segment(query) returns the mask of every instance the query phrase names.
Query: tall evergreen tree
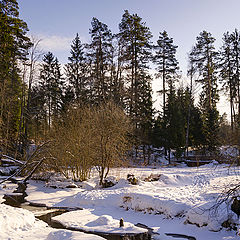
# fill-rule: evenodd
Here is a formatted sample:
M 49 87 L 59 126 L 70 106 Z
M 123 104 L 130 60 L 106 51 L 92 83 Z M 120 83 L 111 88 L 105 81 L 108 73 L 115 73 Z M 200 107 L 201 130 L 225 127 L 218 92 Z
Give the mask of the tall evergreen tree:
M 135 126 L 135 138 L 138 139 L 136 144 L 142 144 L 145 151 L 145 145 L 150 144 L 150 140 L 148 136 L 151 132 L 153 117 L 153 110 L 151 94 L 152 91 L 151 86 L 151 78 L 148 70 L 150 61 L 152 56 L 151 53 L 151 44 L 150 40 L 152 35 L 149 29 L 139 16 L 136 14 L 130 14 L 126 9 L 119 25 L 119 29 L 118 40 L 120 52 L 118 59 L 121 69 L 122 76 L 124 77 L 125 86 L 127 86 L 126 93 L 125 104 L 127 112 L 131 118 Z
M 154 113 L 153 109 L 152 90 L 151 82 L 152 80 L 151 76 L 146 74 L 147 73 L 142 72 L 139 76 L 138 82 L 139 84 L 138 89 L 138 93 L 139 95 L 136 103 L 137 107 L 136 118 L 138 122 L 138 125 L 136 129 L 136 135 L 139 139 L 141 144 L 143 147 L 143 151 L 144 163 L 148 163 L 149 165 L 150 151 L 150 146 L 152 143 L 152 137 L 153 119 Z M 146 162 L 146 155 L 148 158 L 148 162 Z
M 159 91 L 162 93 L 163 97 L 163 115 L 165 115 L 164 111 L 166 106 L 166 102 L 167 86 L 169 89 L 173 88 L 174 82 L 175 81 L 177 80 L 176 75 L 177 77 L 177 70 L 179 69 L 178 64 L 178 62 L 176 58 L 176 51 L 177 47 L 173 43 L 173 39 L 169 37 L 166 31 L 163 31 L 163 32 L 159 34 L 159 38 L 157 41 L 157 45 L 153 48 L 155 48 L 155 54 L 153 59 L 157 66 L 157 72 L 158 72 L 157 76 L 162 78 L 163 86 L 162 91 Z
M 175 150 L 175 156 L 179 158 L 182 154 L 186 146 L 185 142 L 186 132 L 189 131 L 189 139 L 188 146 L 197 147 L 201 146 L 204 141 L 203 132 L 203 126 L 200 111 L 198 107 L 194 106 L 194 101 L 191 96 L 189 88 L 184 89 L 180 87 L 178 90 L 170 89 L 167 95 L 168 95 L 165 108 L 165 114 L 163 117 L 159 116 L 158 117 L 155 122 L 153 131 L 154 141 L 154 145 L 159 147 L 163 147 L 167 150 L 169 163 L 170 163 L 170 156 L 171 150 Z M 191 107 L 191 114 L 189 119 L 188 118 L 189 104 Z M 189 130 L 187 128 L 187 124 L 189 120 Z
M 20 71 L 18 67 L 18 61 L 26 57 L 27 51 L 30 45 L 30 41 L 26 34 L 28 30 L 27 28 L 27 24 L 19 18 L 18 4 L 16 0 L 1 0 L 0 3 L 0 117 L 1 121 L 0 132 L 0 136 L 5 139 L 3 141 L 4 144 L 3 151 L 8 152 L 10 143 L 16 143 L 20 121 L 20 117 L 22 93 L 22 80 L 20 76 Z
M 108 74 L 112 59 L 112 47 L 113 49 L 112 42 L 113 36 L 107 25 L 101 22 L 97 18 L 93 18 L 91 23 L 92 27 L 90 30 L 91 39 L 91 43 L 87 45 L 88 51 L 88 60 L 91 67 L 91 71 L 90 76 L 92 83 L 91 82 L 92 88 L 92 92 L 93 100 L 97 102 L 101 101 L 105 101 L 109 98 L 110 78 Z
M 223 83 L 223 87 L 225 91 L 229 94 L 230 107 L 231 121 L 231 127 L 233 133 L 234 127 L 234 123 L 236 119 L 234 101 L 236 97 L 237 91 L 236 84 L 235 79 L 236 81 L 234 70 L 235 63 L 233 53 L 233 38 L 229 32 L 228 32 L 224 34 L 223 39 L 223 44 L 220 50 L 220 61 L 219 65 L 220 69 L 220 74 L 221 80 Z M 239 61 L 237 57 L 237 62 Z
M 126 9 L 119 25 L 119 33 L 118 35 L 121 52 L 120 56 L 119 56 L 122 67 L 124 70 L 123 74 L 129 86 L 128 91 L 128 108 L 127 106 L 129 114 L 135 121 L 137 124 L 138 100 L 142 93 L 140 93 L 143 83 L 148 81 L 148 78 L 141 80 L 142 76 L 148 76 L 148 64 L 150 60 L 151 56 L 151 44 L 150 40 L 152 35 L 149 29 L 139 16 L 136 14 L 130 14 Z
M 89 79 L 87 75 L 88 69 L 88 67 L 84 51 L 84 47 L 80 39 L 78 33 L 72 42 L 71 48 L 71 52 L 70 50 L 71 55 L 72 56 L 68 57 L 69 62 L 65 66 L 65 72 L 68 80 L 72 89 L 71 89 L 74 95 L 74 98 L 77 102 L 82 103 L 86 103 L 87 101 L 89 86 L 88 81 Z M 67 91 L 67 95 L 70 96 L 70 95 L 68 93 Z M 67 90 L 69 91 L 70 89 Z
M 200 102 L 202 113 L 202 117 L 204 126 L 205 144 L 208 150 L 214 150 L 218 142 L 217 138 L 219 125 L 219 114 L 217 110 L 216 104 L 219 99 L 218 91 L 217 86 L 217 75 L 218 65 L 217 67 L 218 54 L 215 49 L 214 44 L 215 40 L 209 32 L 203 31 L 197 38 L 197 43 L 193 48 L 189 56 L 190 58 L 190 62 L 193 67 L 194 71 L 198 74 L 199 78 L 198 81 L 202 87 L 202 91 L 200 97 Z
M 43 94 L 45 94 L 41 97 L 44 99 L 44 103 L 45 103 L 42 110 L 45 111 L 48 124 L 48 128 L 50 128 L 52 121 L 54 117 L 58 117 L 60 115 L 62 107 L 62 103 L 63 93 L 62 94 L 63 86 L 62 76 L 61 74 L 60 65 L 57 58 L 55 58 L 53 54 L 49 52 L 43 56 L 43 61 L 40 72 L 40 89 Z
M 231 39 L 233 43 L 233 52 L 234 70 L 234 85 L 236 93 L 236 100 L 238 112 L 238 120 L 237 118 L 238 123 L 238 127 L 240 127 L 240 33 L 235 28 L 235 30 L 231 35 Z

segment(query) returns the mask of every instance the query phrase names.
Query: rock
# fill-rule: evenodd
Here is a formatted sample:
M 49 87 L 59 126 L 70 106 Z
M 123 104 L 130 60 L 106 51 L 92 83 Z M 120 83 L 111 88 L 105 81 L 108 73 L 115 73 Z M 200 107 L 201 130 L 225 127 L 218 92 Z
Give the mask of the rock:
M 161 174 L 150 174 L 150 176 L 144 179 L 144 181 L 149 182 L 155 181 L 159 181 L 159 180 L 161 176 Z
M 117 184 L 116 178 L 114 177 L 107 177 L 109 178 L 105 178 L 103 181 L 102 187 L 105 188 L 111 187 Z
M 231 206 L 231 210 L 238 215 L 239 218 L 240 215 L 240 200 L 237 199 L 237 197 L 233 197 L 233 202 Z
M 55 217 L 52 220 L 61 224 L 66 227 L 66 229 L 85 232 L 86 233 L 95 234 L 109 240 L 151 240 L 151 235 L 147 229 L 138 227 L 131 223 L 127 221 L 123 223 L 123 218 L 121 222 L 121 227 L 119 220 L 114 218 L 109 215 L 103 215 L 99 216 L 94 214 L 86 209 L 85 210 L 69 212 L 63 214 Z
M 128 174 L 127 177 L 128 182 L 133 185 L 137 185 L 139 181 L 138 180 L 133 174 Z
M 7 201 L 3 202 L 8 205 L 15 206 L 20 206 L 21 204 L 22 203 L 26 201 L 24 199 L 25 197 L 23 193 L 12 193 L 10 194 L 4 194 L 4 197 L 3 198 Z
M 18 182 L 18 186 L 17 189 L 12 192 L 15 193 L 20 193 L 23 195 L 23 199 L 24 198 L 28 195 L 26 194 L 27 184 L 22 182 Z M 24 200 L 23 200 L 22 203 L 26 201 Z
M 68 180 L 67 181 L 63 182 L 65 181 L 50 181 L 45 184 L 46 187 L 50 187 L 55 189 L 60 188 L 62 189 L 67 188 L 77 188 L 78 186 L 74 183 Z
M 18 186 L 16 190 L 14 190 L 14 193 L 25 193 L 25 192 L 27 188 L 27 184 L 22 182 L 18 182 Z
M 151 228 L 144 224 L 138 223 L 134 225 L 141 228 L 147 229 L 149 234 L 151 235 L 155 234 L 153 235 L 160 235 L 157 233 L 153 231 L 155 230 Z
M 229 219 L 225 221 L 221 224 L 222 227 L 228 229 L 228 230 L 232 230 L 237 231 L 237 224 L 233 222 Z

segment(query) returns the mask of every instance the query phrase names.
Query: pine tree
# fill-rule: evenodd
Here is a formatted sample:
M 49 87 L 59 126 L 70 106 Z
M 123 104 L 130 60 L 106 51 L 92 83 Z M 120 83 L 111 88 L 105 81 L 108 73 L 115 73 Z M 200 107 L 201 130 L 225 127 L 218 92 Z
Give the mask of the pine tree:
M 218 142 L 217 138 L 219 126 L 219 114 L 216 107 L 216 104 L 219 99 L 217 87 L 217 71 L 218 67 L 217 64 L 218 54 L 215 49 L 214 44 L 215 40 L 209 32 L 203 31 L 197 38 L 197 43 L 193 48 L 190 54 L 190 61 L 192 65 L 194 70 L 199 76 L 198 82 L 202 85 L 202 91 L 200 95 L 200 103 L 204 128 L 205 144 L 204 144 L 207 149 L 211 151 L 215 149 Z
M 149 29 L 139 16 L 136 14 L 130 14 L 126 9 L 119 25 L 119 32 L 118 37 L 121 50 L 120 59 L 122 67 L 124 70 L 125 82 L 129 82 L 128 95 L 127 99 L 128 103 L 127 105 L 129 114 L 134 121 L 137 121 L 136 117 L 137 111 L 137 103 L 139 96 L 139 87 L 142 85 L 138 82 L 142 74 L 148 75 L 148 64 L 150 60 L 151 56 L 151 44 L 150 40 L 152 35 Z
M 230 106 L 231 122 L 231 126 L 232 132 L 233 134 L 234 127 L 234 123 L 236 119 L 234 100 L 236 98 L 237 94 L 237 89 L 235 80 L 236 80 L 234 71 L 235 67 L 234 67 L 236 63 L 235 64 L 233 53 L 233 48 L 234 50 L 233 43 L 233 36 L 228 32 L 224 34 L 223 39 L 223 44 L 220 51 L 220 63 L 219 61 L 220 73 L 221 80 L 223 83 L 223 87 L 225 91 L 229 93 Z M 237 57 L 237 62 L 239 61 Z
M 166 31 L 163 31 L 163 32 L 159 34 L 159 39 L 157 40 L 157 44 L 158 45 L 154 46 L 155 50 L 156 51 L 153 59 L 157 66 L 157 72 L 158 72 L 157 76 L 162 78 L 163 86 L 162 91 L 159 91 L 162 93 L 163 97 L 163 115 L 165 115 L 164 108 L 165 110 L 166 101 L 167 87 L 172 88 L 174 84 L 174 81 L 176 81 L 177 71 L 179 69 L 178 64 L 178 62 L 175 55 L 176 55 L 176 51 L 177 47 L 173 43 L 173 39 L 169 37 Z
M 237 117 L 235 121 L 237 124 L 237 129 L 239 132 L 240 126 L 240 34 L 236 28 L 235 30 L 231 35 L 231 39 L 233 47 L 232 56 L 233 54 L 234 70 L 234 78 L 233 82 L 234 86 L 234 90 L 236 93 L 234 97 L 235 97 L 235 101 L 237 104 Z
M 9 145 L 15 145 L 18 137 L 18 131 L 21 117 L 21 113 L 22 85 L 22 80 L 20 76 L 20 70 L 18 66 L 18 61 L 25 58 L 30 45 L 30 41 L 28 37 L 26 37 L 26 32 L 28 31 L 26 23 L 19 18 L 18 4 L 16 0 L 2 0 L 0 3 L 0 117 L 2 124 L 1 123 L 0 136 L 4 137 L 3 144 L 3 151 L 6 152 L 9 150 Z
M 110 82 L 108 74 L 111 65 L 112 55 L 112 42 L 113 36 L 107 25 L 101 22 L 97 18 L 93 18 L 91 23 L 92 27 L 90 30 L 91 39 L 91 43 L 87 45 L 88 51 L 88 60 L 91 67 L 91 71 L 90 76 L 91 80 L 93 101 L 98 102 L 105 101 L 109 98 L 110 92 L 109 94 Z
M 153 110 L 151 94 L 152 91 L 151 86 L 151 78 L 148 70 L 149 66 L 148 65 L 151 58 L 151 44 L 150 40 L 152 35 L 149 29 L 139 16 L 136 14 L 130 14 L 126 9 L 119 25 L 118 41 L 119 47 L 119 52 L 118 61 L 121 68 L 121 73 L 124 79 L 125 85 L 126 87 L 127 85 L 125 103 L 126 109 L 134 124 L 135 128 L 136 150 L 138 144 L 142 144 L 145 152 L 145 145 L 149 145 L 151 143 L 149 135 L 150 135 L 152 128 L 153 114 Z
M 84 47 L 80 39 L 78 33 L 72 42 L 71 49 L 71 55 L 72 56 L 68 57 L 69 63 L 65 64 L 65 69 L 66 75 L 71 87 L 74 94 L 74 99 L 79 103 L 86 103 L 87 101 L 89 89 L 88 77 L 87 75 L 88 71 L 88 67 L 84 51 Z M 69 93 L 70 93 L 70 89 L 67 90 L 67 95 L 70 96 Z

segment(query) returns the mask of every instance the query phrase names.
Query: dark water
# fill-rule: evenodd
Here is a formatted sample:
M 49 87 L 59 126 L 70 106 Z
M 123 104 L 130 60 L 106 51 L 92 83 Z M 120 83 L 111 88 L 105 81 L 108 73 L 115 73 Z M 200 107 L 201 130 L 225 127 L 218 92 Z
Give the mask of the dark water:
M 50 226 L 53 228 L 61 229 L 65 229 L 65 227 L 61 224 L 51 219 L 54 217 L 62 214 L 68 212 L 68 210 L 66 209 L 48 208 L 44 206 L 33 206 L 27 202 L 22 204 L 19 207 L 30 211 L 33 212 L 36 218 L 41 220 L 45 222 Z

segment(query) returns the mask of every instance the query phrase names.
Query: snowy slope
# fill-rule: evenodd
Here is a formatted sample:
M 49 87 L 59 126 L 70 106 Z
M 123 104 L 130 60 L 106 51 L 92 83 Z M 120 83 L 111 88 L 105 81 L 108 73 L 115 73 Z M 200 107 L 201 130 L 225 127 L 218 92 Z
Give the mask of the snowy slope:
M 33 182 L 28 190 L 29 196 L 26 198 L 30 201 L 44 203 L 51 206 L 57 206 L 80 207 L 91 210 L 96 216 L 108 215 L 116 219 L 123 217 L 125 221 L 135 224 L 139 222 L 155 228 L 162 235 L 166 232 L 171 232 L 192 235 L 201 239 L 217 240 L 224 239 L 238 239 L 235 231 L 227 231 L 220 225 L 230 217 L 231 221 L 237 223 L 237 217 L 226 204 L 222 204 L 217 211 L 209 211 L 210 208 L 215 205 L 218 197 L 226 187 L 239 182 L 239 168 L 230 168 L 226 165 L 220 165 L 210 164 L 197 168 L 190 168 L 186 167 L 174 168 L 161 168 L 157 169 L 145 168 L 141 168 L 113 169 L 110 175 L 117 176 L 119 180 L 118 184 L 110 188 L 104 189 L 99 189 L 95 177 L 89 180 L 87 186 L 91 185 L 93 189 L 70 189 L 65 190 L 44 188 Z M 131 173 L 139 178 L 139 185 L 131 185 L 126 180 L 127 173 Z M 142 181 L 151 174 L 160 174 L 160 180 L 151 182 Z M 190 222 L 197 225 L 185 224 Z M 200 228 L 195 225 L 202 226 Z M 47 194 L 42 192 L 49 192 Z
M 75 223 L 79 227 L 83 228 L 90 224 L 93 227 L 104 229 L 104 222 L 110 224 L 118 224 L 120 218 L 124 218 L 124 222 L 129 222 L 132 228 L 134 224 L 141 223 L 153 228 L 160 235 L 155 238 L 164 240 L 173 238 L 164 234 L 167 233 L 176 233 L 195 236 L 199 240 L 220 240 L 239 239 L 235 231 L 228 231 L 220 225 L 229 218 L 234 223 L 238 222 L 236 214 L 232 212 L 229 205 L 223 204 L 215 211 L 209 211 L 210 208 L 215 205 L 217 199 L 224 189 L 239 183 L 240 168 L 230 168 L 226 165 L 220 165 L 210 164 L 196 168 L 181 167 L 143 168 L 132 168 L 112 169 L 109 176 L 115 176 L 118 180 L 118 184 L 110 188 L 104 189 L 99 188 L 98 184 L 98 180 L 95 174 L 86 182 L 80 184 L 83 188 L 65 189 L 60 188 L 54 189 L 46 186 L 44 182 L 30 181 L 27 191 L 28 196 L 27 200 L 37 203 L 45 204 L 49 206 L 81 207 L 95 216 L 87 222 L 83 223 L 81 220 L 81 211 L 67 213 L 67 218 L 60 214 L 59 219 L 66 225 L 71 225 L 71 218 L 76 219 L 75 214 L 79 214 Z M 60 230 L 54 230 L 46 226 L 46 224 L 34 218 L 33 214 L 25 210 L 13 208 L 0 204 L 0 239 L 21 239 L 60 239 L 78 239 L 79 235 L 70 231 Z M 16 184 L 5 183 L 0 186 L 0 200 L 2 201 L 3 194 L 11 192 L 16 188 Z M 139 180 L 138 185 L 130 185 L 126 179 L 129 173 L 135 175 Z M 150 182 L 143 181 L 152 174 L 159 176 L 159 180 Z M 119 226 L 115 225 L 114 230 Z M 80 239 L 84 239 L 82 235 Z

